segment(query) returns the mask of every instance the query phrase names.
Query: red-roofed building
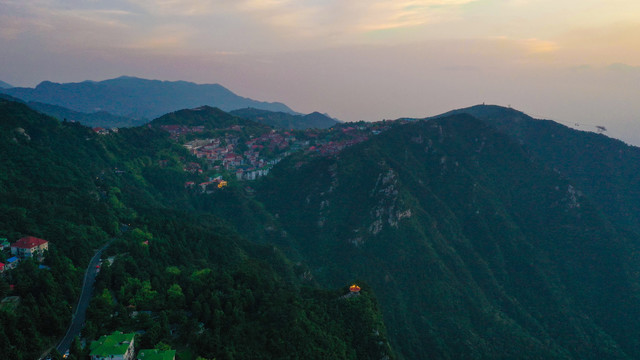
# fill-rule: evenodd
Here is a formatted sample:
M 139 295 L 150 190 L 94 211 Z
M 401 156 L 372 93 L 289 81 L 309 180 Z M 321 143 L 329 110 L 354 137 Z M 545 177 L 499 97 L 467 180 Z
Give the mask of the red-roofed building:
M 44 251 L 48 250 L 48 241 L 38 238 L 32 236 L 28 236 L 20 239 L 16 242 L 11 245 L 11 253 L 23 259 L 33 257 L 37 257 L 41 258 L 44 252 Z
M 206 182 L 201 183 L 198 185 L 202 188 L 201 189 L 203 192 L 206 191 L 207 187 L 210 185 L 216 183 L 213 181 L 208 181 Z
M 105 135 L 109 133 L 109 130 L 101 127 L 96 127 L 92 128 L 93 131 L 101 135 Z

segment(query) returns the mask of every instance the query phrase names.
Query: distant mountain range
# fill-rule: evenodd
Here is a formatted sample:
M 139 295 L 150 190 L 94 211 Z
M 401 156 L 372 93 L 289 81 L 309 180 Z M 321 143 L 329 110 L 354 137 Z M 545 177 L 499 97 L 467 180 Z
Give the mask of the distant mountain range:
M 181 81 L 174 82 L 142 79 L 131 77 L 120 78 L 96 82 L 90 81 L 62 84 L 43 82 L 35 88 L 15 88 L 5 83 L 0 83 L 0 94 L 24 101 L 33 109 L 61 120 L 75 121 L 91 127 L 103 127 L 107 128 L 136 126 L 144 124 L 151 120 L 172 112 L 204 106 L 214 107 L 227 112 L 233 111 L 233 115 L 277 128 L 289 129 L 328 128 L 338 123 L 338 121 L 318 112 L 306 115 L 298 114 L 282 103 L 274 103 L 262 102 L 239 96 L 218 84 L 206 84 L 202 85 Z
M 0 89 L 5 89 L 12 88 L 13 86 L 3 81 L 0 81 Z
M 170 112 L 182 109 L 209 105 L 227 111 L 249 107 L 293 114 L 297 114 L 284 104 L 275 102 L 263 102 L 239 96 L 219 84 L 199 84 L 183 81 L 168 81 L 150 80 L 124 76 L 118 78 L 96 82 L 91 80 L 78 83 L 66 83 L 62 84 L 45 81 L 33 88 L 5 88 L 0 91 L 27 102 L 35 102 L 59 106 L 77 112 L 88 114 L 99 112 L 107 112 L 114 115 L 138 120 L 140 124 Z
M 91 113 L 78 112 L 61 106 L 54 105 L 32 101 L 31 101 L 26 104 L 31 108 L 35 110 L 61 120 L 75 121 L 90 127 L 100 127 L 113 128 L 128 127 L 140 125 L 140 121 L 129 117 L 124 116 L 114 115 L 105 111 L 99 111 Z

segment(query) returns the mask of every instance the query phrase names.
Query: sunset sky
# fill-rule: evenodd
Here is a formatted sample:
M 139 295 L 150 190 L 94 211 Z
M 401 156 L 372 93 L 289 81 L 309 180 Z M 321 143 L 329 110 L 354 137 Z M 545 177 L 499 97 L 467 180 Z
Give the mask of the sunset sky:
M 185 80 L 201 83 L 219 83 L 240 95 L 264 101 L 280 101 L 300 112 L 322 111 L 345 121 L 390 119 L 404 116 L 423 117 L 483 102 L 513 107 L 536 117 L 553 119 L 589 131 L 597 125 L 607 126 L 609 135 L 640 146 L 640 1 L 634 0 L 421 0 L 408 1 L 348 0 L 28 0 L 0 0 L 0 79 L 16 86 L 34 86 L 41 81 L 69 82 L 106 79 L 125 75 L 164 80 Z

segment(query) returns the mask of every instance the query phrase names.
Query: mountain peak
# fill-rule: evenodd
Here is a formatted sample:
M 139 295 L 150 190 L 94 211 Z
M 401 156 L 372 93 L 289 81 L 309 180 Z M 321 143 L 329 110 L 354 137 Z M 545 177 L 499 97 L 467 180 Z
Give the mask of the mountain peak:
M 207 105 L 203 105 L 205 106 L 202 106 L 190 109 L 186 109 L 189 111 L 210 111 L 219 108 L 215 108 Z
M 145 79 L 133 76 L 123 75 L 116 78 L 112 79 L 109 80 L 147 80 Z
M 150 122 L 154 126 L 172 125 L 191 126 L 204 126 L 204 128 L 212 130 L 228 128 L 235 125 L 265 128 L 267 127 L 246 119 L 235 116 L 216 107 L 206 105 L 188 109 L 180 110 L 166 114 Z
M 464 113 L 484 120 L 498 118 L 509 118 L 513 120 L 525 119 L 532 120 L 533 118 L 526 114 L 518 110 L 508 107 L 497 105 L 492 105 L 478 104 L 470 107 L 453 110 L 431 118 L 439 118 L 451 115 Z
M 58 83 L 57 83 L 47 80 L 41 82 L 36 86 L 37 87 L 34 89 L 39 90 L 50 88 L 57 85 L 61 85 Z

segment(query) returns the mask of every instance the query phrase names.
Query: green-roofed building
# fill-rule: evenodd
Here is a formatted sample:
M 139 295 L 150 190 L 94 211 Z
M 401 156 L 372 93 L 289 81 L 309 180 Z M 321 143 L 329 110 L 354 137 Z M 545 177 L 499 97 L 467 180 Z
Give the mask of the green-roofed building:
M 175 360 L 175 356 L 176 352 L 175 350 L 162 350 L 154 349 L 148 350 L 141 350 L 137 356 L 136 360 Z
M 92 342 L 90 346 L 90 356 L 91 360 L 133 360 L 135 351 L 134 346 L 134 333 L 124 334 L 121 332 L 114 332 L 113 334 L 100 337 L 97 341 Z

